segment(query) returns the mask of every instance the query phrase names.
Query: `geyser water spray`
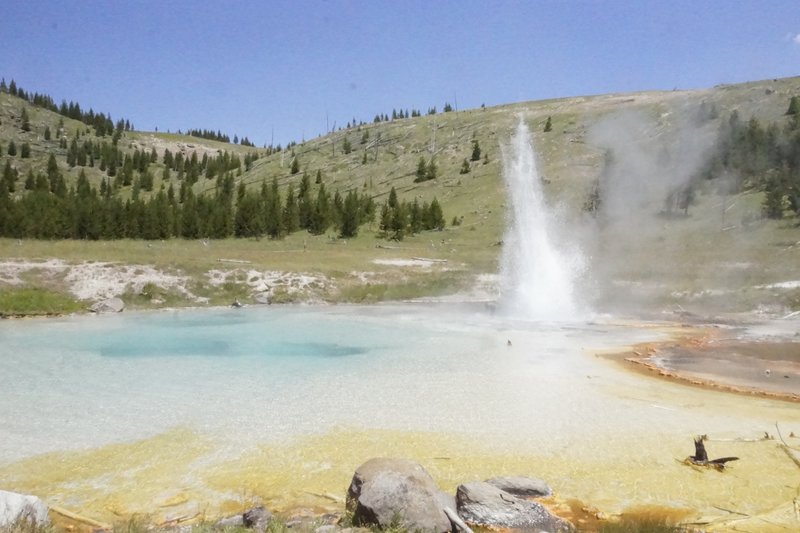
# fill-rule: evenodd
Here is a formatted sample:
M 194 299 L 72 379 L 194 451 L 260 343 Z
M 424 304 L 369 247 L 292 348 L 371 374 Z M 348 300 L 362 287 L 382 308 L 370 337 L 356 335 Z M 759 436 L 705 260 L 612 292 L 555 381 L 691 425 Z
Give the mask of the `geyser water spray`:
M 583 267 L 583 257 L 576 251 L 568 252 L 569 246 L 564 239 L 566 235 L 559 235 L 560 224 L 554 209 L 550 208 L 545 200 L 530 133 L 524 122 L 521 118 L 516 131 L 509 144 L 503 148 L 503 175 L 510 204 L 508 229 L 504 238 L 501 268 L 502 279 L 500 309 L 514 318 L 530 320 L 562 321 L 578 319 L 578 308 L 576 304 L 575 281 Z

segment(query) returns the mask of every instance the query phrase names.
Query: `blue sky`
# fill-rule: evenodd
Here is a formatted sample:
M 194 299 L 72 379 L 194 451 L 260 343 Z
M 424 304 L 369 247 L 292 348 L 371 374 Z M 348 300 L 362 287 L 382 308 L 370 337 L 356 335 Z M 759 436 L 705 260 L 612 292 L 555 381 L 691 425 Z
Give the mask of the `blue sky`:
M 212 129 L 249 138 L 260 147 L 274 136 L 275 143 L 312 138 L 353 119 L 369 121 L 378 113 L 391 114 L 392 108 L 423 110 L 449 102 L 461 109 L 556 97 L 656 89 L 697 88 L 744 81 L 800 75 L 800 6 L 796 0 L 725 1 L 483 1 L 222 1 L 7 1 L 0 20 L 0 75 L 31 91 L 79 102 L 82 106 L 131 120 L 138 129 L 166 131 L 193 128 Z

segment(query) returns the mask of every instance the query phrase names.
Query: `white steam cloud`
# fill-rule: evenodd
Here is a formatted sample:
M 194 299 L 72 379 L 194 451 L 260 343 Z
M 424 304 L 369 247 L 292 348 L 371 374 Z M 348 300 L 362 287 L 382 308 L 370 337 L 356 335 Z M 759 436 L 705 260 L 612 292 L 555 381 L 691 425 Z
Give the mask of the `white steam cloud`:
M 599 184 L 602 200 L 601 213 L 610 222 L 631 222 L 631 217 L 641 224 L 644 213 L 650 219 L 663 208 L 668 197 L 688 184 L 707 160 L 715 139 L 713 131 L 698 124 L 690 110 L 680 106 L 675 106 L 657 116 L 653 112 L 629 111 L 612 115 L 602 120 L 590 130 L 589 139 L 592 144 L 606 151 L 606 160 Z
M 715 121 L 700 120 L 697 103 L 675 102 L 667 108 L 643 108 L 608 115 L 589 129 L 588 142 L 605 153 L 597 185 L 596 225 L 594 237 L 588 241 L 591 275 L 586 290 L 590 292 L 597 308 L 639 309 L 657 301 L 657 294 L 662 294 L 670 284 L 671 270 L 681 268 L 675 253 L 682 246 L 674 243 L 676 234 L 666 227 L 693 217 L 689 199 L 683 206 L 677 198 L 690 198 L 700 171 L 704 169 L 713 151 L 717 135 Z

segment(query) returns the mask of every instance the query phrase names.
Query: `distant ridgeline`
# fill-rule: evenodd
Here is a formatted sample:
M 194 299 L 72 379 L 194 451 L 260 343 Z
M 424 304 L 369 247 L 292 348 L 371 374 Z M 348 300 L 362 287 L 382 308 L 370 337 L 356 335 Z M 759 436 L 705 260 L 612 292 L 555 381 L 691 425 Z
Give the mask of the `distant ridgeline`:
M 108 134 L 112 135 L 117 131 L 131 131 L 135 129 L 132 123 L 126 119 L 119 119 L 115 125 L 109 114 L 95 113 L 91 108 L 86 113 L 82 110 L 80 104 L 71 101 L 67 103 L 64 99 L 58 107 L 49 95 L 34 93 L 29 93 L 17 85 L 13 78 L 7 86 L 4 77 L 0 82 L 0 92 L 4 92 L 26 100 L 33 105 L 59 114 L 65 117 L 80 121 L 89 126 L 93 127 L 97 136 L 102 137 Z M 218 131 L 202 129 L 188 129 L 185 135 L 228 143 L 231 143 L 231 137 Z M 239 140 L 238 136 L 234 135 L 232 144 L 239 144 L 243 146 L 256 147 L 246 136 Z
M 70 141 L 62 118 L 52 132 L 47 120 L 40 120 L 33 132 L 27 105 L 21 102 L 21 111 L 9 120 L 4 117 L 2 127 L 12 135 L 6 147 L 0 145 L 0 156 L 5 159 L 0 177 L 0 237 L 58 239 L 134 239 L 262 237 L 278 238 L 302 229 L 320 235 L 334 227 L 342 238 L 356 237 L 360 225 L 373 222 L 377 211 L 373 198 L 352 188 L 344 196 L 337 190 L 332 196 L 326 189 L 321 171 L 317 170 L 315 184 L 311 184 L 309 171 L 300 171 L 299 159 L 291 149 L 291 174 L 302 176 L 297 191 L 291 184 L 282 196 L 275 176 L 270 183 L 263 179 L 260 188 L 247 188 L 244 179 L 234 180 L 253 168 L 253 164 L 261 158 L 281 151 L 280 147 L 240 154 L 217 148 L 216 155 L 163 151 L 161 157 L 154 148 L 120 147 L 122 135 L 134 129 L 128 120 L 119 120 L 114 126 L 109 115 L 85 112 L 74 102 L 57 107 L 49 96 L 26 93 L 12 81 L 8 87 L 3 80 L 0 90 L 34 105 L 88 125 L 96 134 L 78 128 Z M 386 238 L 401 239 L 408 233 L 444 228 L 444 216 L 437 200 L 427 203 L 399 201 L 393 188 L 381 211 L 380 229 Z M 207 130 L 190 130 L 189 134 L 224 142 L 227 136 Z M 208 193 L 196 194 L 192 186 L 202 179 L 211 186 Z M 68 183 L 58 161 L 64 161 L 69 168 L 72 183 Z M 253 146 L 245 137 L 240 144 Z M 41 157 L 41 162 L 32 159 L 32 153 Z
M 95 129 L 96 135 L 101 137 L 115 132 L 115 126 L 110 116 L 102 113 L 95 113 L 91 108 L 88 112 L 83 111 L 78 103 L 62 100 L 61 105 L 57 106 L 51 96 L 37 93 L 29 93 L 17 85 L 13 78 L 7 86 L 4 77 L 0 82 L 0 92 L 5 92 L 27 101 L 35 106 L 50 110 L 63 116 L 74 120 L 78 120 Z M 120 131 L 130 131 L 134 128 L 128 120 L 121 119 L 117 122 L 116 129 Z
M 781 219 L 785 216 L 800 216 L 800 97 L 794 96 L 790 100 L 784 119 L 764 124 L 754 117 L 744 122 L 735 110 L 721 123 L 710 158 L 687 182 L 669 191 L 663 205 L 663 213 L 669 214 L 679 210 L 687 214 L 698 190 L 712 189 L 722 194 L 735 194 L 746 191 L 763 191 L 762 215 L 767 218 Z M 606 155 L 605 169 L 596 183 L 584 205 L 585 210 L 594 213 L 599 212 L 602 195 L 604 176 L 614 165 L 614 153 L 610 150 Z M 718 111 L 715 105 L 703 102 L 694 118 L 699 124 L 718 119 Z

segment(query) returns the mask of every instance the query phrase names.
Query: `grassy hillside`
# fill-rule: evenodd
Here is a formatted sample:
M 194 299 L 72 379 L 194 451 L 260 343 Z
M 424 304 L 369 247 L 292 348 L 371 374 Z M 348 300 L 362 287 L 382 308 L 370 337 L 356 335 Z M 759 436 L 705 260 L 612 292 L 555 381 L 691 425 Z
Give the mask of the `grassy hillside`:
M 712 188 L 699 191 L 686 217 L 663 217 L 659 198 L 640 199 L 636 219 L 590 218 L 581 210 L 605 167 L 607 134 L 597 132 L 612 118 L 636 116 L 634 121 L 617 124 L 615 134 L 623 139 L 626 128 L 679 158 L 696 134 L 711 135 L 735 109 L 745 121 L 754 116 L 763 122 L 782 122 L 791 96 L 800 95 L 800 77 L 696 90 L 593 96 L 523 103 L 395 120 L 341 130 L 270 155 L 262 148 L 254 165 L 234 178 L 253 189 L 276 178 L 282 192 L 299 185 L 303 172 L 314 178 L 319 170 L 328 192 L 356 190 L 383 204 L 393 186 L 403 201 L 439 199 L 449 226 L 442 232 L 424 232 L 394 243 L 380 237 L 376 222 L 361 228 L 358 238 L 342 241 L 333 229 L 317 237 L 301 231 L 279 240 L 170 241 L 51 242 L 0 240 L 0 258 L 7 260 L 44 260 L 58 257 L 70 264 L 93 261 L 146 265 L 191 277 L 190 292 L 213 303 L 224 303 L 233 297 L 250 298 L 255 289 L 243 280 L 251 270 L 307 273 L 320 279 L 318 286 L 293 291 L 290 282 L 280 291 L 272 289 L 274 300 L 317 299 L 331 301 L 365 301 L 447 294 L 474 288 L 488 274 L 496 274 L 505 224 L 506 193 L 502 180 L 502 151 L 521 116 L 532 130 L 548 199 L 567 213 L 564 225 L 583 251 L 586 265 L 580 292 L 597 307 L 642 306 L 652 309 L 744 310 L 763 305 L 797 307 L 800 295 L 788 282 L 800 279 L 800 232 L 793 217 L 780 221 L 761 219 L 761 195 L 756 191 L 724 196 Z M 29 168 L 44 172 L 49 154 L 54 153 L 69 185 L 74 184 L 81 167 L 70 169 L 55 134 L 62 119 L 64 136 L 95 139 L 89 126 L 33 106 L 14 96 L 0 93 L 0 165 L 9 159 L 23 177 Z M 124 132 L 117 145 L 125 152 L 156 150 L 154 195 L 161 185 L 163 151 L 217 155 L 222 150 L 243 156 L 254 149 L 186 136 L 151 132 Z M 67 271 L 26 270 L 18 276 L 0 275 L 0 290 L 11 291 L 31 285 L 65 293 L 70 287 Z M 132 287 L 123 296 L 131 303 L 144 306 L 197 303 L 175 287 Z M 714 106 L 717 114 L 700 128 L 683 131 L 685 122 L 702 104 Z M 419 158 L 435 159 L 439 174 L 436 180 L 414 183 Z M 12 139 L 18 147 L 25 141 L 31 146 L 31 158 L 9 157 L 6 150 Z M 470 158 L 474 140 L 480 144 L 482 159 L 470 163 L 470 173 L 460 174 L 463 161 Z M 197 194 L 214 194 L 217 182 L 201 178 L 193 187 Z M 228 271 L 230 279 L 219 287 L 210 282 L 212 270 Z M 83 168 L 96 188 L 104 174 L 97 168 Z M 27 109 L 32 131 L 21 131 L 21 109 Z M 669 179 L 670 168 L 655 169 L 653 180 Z M 291 174 L 291 158 L 297 157 L 301 172 Z M 553 131 L 543 132 L 546 118 L 551 117 Z M 46 126 L 54 133 L 49 141 L 43 139 Z M 123 197 L 131 192 L 123 187 L 117 194 Z M 646 171 L 638 180 L 652 179 Z M 14 195 L 26 194 L 19 186 Z M 345 154 L 346 141 L 353 149 Z M 462 224 L 450 226 L 455 217 Z

